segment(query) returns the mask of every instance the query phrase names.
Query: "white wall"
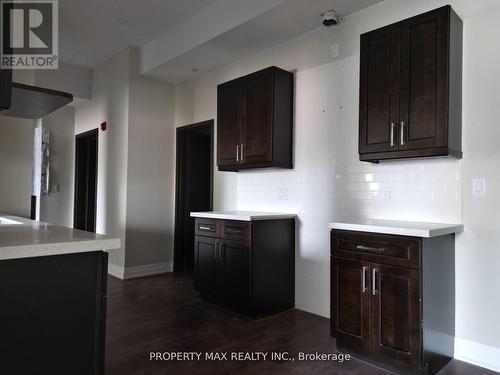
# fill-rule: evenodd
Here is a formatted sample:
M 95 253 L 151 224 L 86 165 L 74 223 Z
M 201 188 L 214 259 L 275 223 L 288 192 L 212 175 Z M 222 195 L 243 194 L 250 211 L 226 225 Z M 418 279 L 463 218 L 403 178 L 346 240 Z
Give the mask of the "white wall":
M 118 237 L 122 240 L 122 249 L 110 251 L 109 262 L 119 267 L 124 267 L 125 261 L 125 233 L 127 186 L 127 158 L 129 102 L 129 72 L 130 66 L 129 49 L 126 49 L 105 62 L 93 70 L 92 81 L 92 100 L 81 104 L 75 110 L 75 133 L 79 134 L 99 127 L 105 120 L 108 124 L 108 131 L 99 131 L 98 152 L 98 178 L 96 231 L 100 233 Z
M 174 155 L 175 133 L 173 125 L 174 104 L 173 89 L 170 85 L 138 75 L 138 51 L 132 48 L 131 55 L 129 115 L 128 134 L 127 210 L 126 231 L 126 268 L 136 267 L 154 264 L 163 264 L 163 271 L 172 270 L 174 214 Z
M 498 224 L 498 175 L 495 166 L 499 160 L 493 134 L 498 133 L 498 115 L 495 110 L 499 98 L 500 54 L 493 39 L 500 34 L 497 25 L 500 3 L 489 0 L 473 2 L 462 0 L 450 1 L 464 21 L 464 160 L 445 158 L 387 162 L 376 165 L 359 162 L 357 154 L 359 63 L 359 34 L 446 4 L 442 1 L 418 0 L 388 0 L 351 16 L 335 29 L 319 28 L 288 42 L 208 73 L 176 87 L 175 126 L 216 117 L 216 84 L 271 65 L 276 65 L 296 72 L 294 170 L 247 171 L 238 173 L 215 173 L 215 209 L 242 209 L 298 212 L 299 216 L 299 241 L 296 253 L 296 307 L 329 317 L 329 248 L 327 223 L 334 217 L 364 216 L 384 218 L 465 223 L 467 231 L 457 237 L 456 276 L 457 280 L 456 337 L 500 349 L 499 325 L 494 326 L 493 314 L 500 308 L 500 299 L 493 289 L 500 283 L 500 274 L 493 269 L 500 261 L 497 249 L 500 236 L 495 228 Z M 477 173 L 488 176 L 488 198 L 482 202 L 472 201 L 469 177 Z M 332 44 L 339 44 L 340 57 L 333 59 L 329 56 Z
M 174 106 L 173 89 L 170 85 L 151 79 L 139 76 L 139 60 L 137 48 L 127 48 L 93 70 L 91 100 L 77 103 L 75 117 L 75 130 L 77 134 L 99 127 L 102 122 L 107 121 L 108 131 L 99 131 L 97 213 L 97 232 L 119 237 L 122 241 L 122 249 L 110 252 L 110 273 L 121 278 L 126 278 L 150 273 L 165 272 L 172 269 L 173 244 L 174 188 L 174 143 L 175 137 L 173 124 Z
M 92 69 L 63 63 L 59 63 L 59 66 L 57 70 L 48 69 L 35 71 L 34 84 L 38 86 L 71 93 L 75 98 L 86 99 L 90 99 L 91 95 L 92 81 Z
M 50 135 L 49 176 L 49 195 L 42 195 L 40 198 L 40 220 L 46 222 L 69 227 L 73 227 L 74 170 L 75 134 L 75 111 L 73 107 L 65 106 L 42 119 L 42 127 L 48 129 Z
M 4 116 L 0 116 L 0 213 L 8 213 L 23 217 L 30 218 L 31 197 L 32 163 L 33 121 L 31 120 L 20 119 Z
M 0 213 L 8 213 L 29 218 L 31 209 L 32 165 L 32 149 L 34 120 L 21 119 L 5 116 L 0 116 Z M 32 70 L 15 70 L 13 73 L 13 81 L 28 84 L 33 84 L 34 74 Z
M 499 172 L 500 150 L 496 141 L 500 136 L 500 114 L 498 107 L 500 100 L 500 52 L 498 41 L 500 33 L 500 4 L 496 8 L 474 14 L 466 19 L 464 30 L 464 57 L 463 110 L 464 123 L 463 142 L 464 153 L 463 166 L 463 214 L 465 231 L 456 238 L 456 257 L 457 335 L 468 340 L 499 348 L 500 344 L 500 323 L 498 323 L 498 311 L 500 311 L 500 294 L 497 289 L 500 284 L 500 273 L 497 268 L 500 263 L 500 176 Z M 486 177 L 487 195 L 486 199 L 475 199 L 472 195 L 472 177 Z M 500 350 L 496 350 L 491 359 L 496 365 L 492 367 L 487 358 L 478 363 L 500 371 Z M 470 355 L 466 349 L 472 345 L 466 341 L 460 349 L 465 360 Z

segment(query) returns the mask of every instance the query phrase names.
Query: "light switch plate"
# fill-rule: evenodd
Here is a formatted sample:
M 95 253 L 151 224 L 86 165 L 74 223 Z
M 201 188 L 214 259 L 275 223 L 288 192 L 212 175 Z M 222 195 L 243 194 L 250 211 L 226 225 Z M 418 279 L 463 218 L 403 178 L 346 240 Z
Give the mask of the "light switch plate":
M 472 187 L 473 197 L 478 198 L 482 198 L 486 196 L 486 181 L 485 177 L 475 177 L 473 178 L 472 179 Z

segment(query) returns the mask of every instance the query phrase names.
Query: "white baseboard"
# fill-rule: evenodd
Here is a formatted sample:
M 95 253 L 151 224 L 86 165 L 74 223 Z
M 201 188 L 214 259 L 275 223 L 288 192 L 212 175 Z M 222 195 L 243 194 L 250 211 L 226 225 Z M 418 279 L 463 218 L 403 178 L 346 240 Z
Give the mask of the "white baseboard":
M 159 263 L 130 267 L 125 268 L 124 273 L 124 279 L 128 279 L 160 274 L 169 272 L 173 272 L 173 262 L 162 262 L 164 263 Z
M 110 263 L 108 263 L 108 274 L 123 280 L 124 278 L 124 268 Z
M 108 273 L 113 276 L 114 276 L 123 280 L 148 276 L 170 272 L 173 272 L 173 262 L 164 262 L 158 263 L 125 268 L 109 263 L 108 266 Z
M 489 369 L 493 371 L 500 372 L 500 348 L 490 346 L 460 338 L 455 337 L 455 349 L 454 358 L 475 365 Z

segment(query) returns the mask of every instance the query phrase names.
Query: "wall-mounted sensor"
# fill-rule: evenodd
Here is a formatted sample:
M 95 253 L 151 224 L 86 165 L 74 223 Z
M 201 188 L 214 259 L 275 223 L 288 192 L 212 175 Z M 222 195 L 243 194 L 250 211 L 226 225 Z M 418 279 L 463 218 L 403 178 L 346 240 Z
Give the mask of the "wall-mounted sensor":
M 334 10 L 329 10 L 321 15 L 323 24 L 324 26 L 328 27 L 339 24 L 341 20 L 341 19 L 340 15 Z

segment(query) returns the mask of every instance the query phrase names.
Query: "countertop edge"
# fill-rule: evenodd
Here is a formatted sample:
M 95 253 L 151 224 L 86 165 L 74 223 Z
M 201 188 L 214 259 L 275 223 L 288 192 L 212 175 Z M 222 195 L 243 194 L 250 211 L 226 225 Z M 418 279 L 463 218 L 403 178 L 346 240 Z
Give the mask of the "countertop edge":
M 464 228 L 463 224 L 452 224 L 448 227 L 432 229 L 425 229 L 405 228 L 371 225 L 342 223 L 328 223 L 328 228 L 333 229 L 356 231 L 372 233 L 389 234 L 414 237 L 429 238 L 450 234 L 462 233 Z
M 82 253 L 96 251 L 106 251 L 119 249 L 121 246 L 121 239 L 107 238 L 109 239 L 95 239 L 70 242 L 61 242 L 42 244 L 37 244 L 19 245 L 0 247 L 0 260 L 18 259 L 25 258 L 30 258 L 44 256 L 60 255 Z
M 191 217 L 199 218 L 216 219 L 227 220 L 246 221 L 250 222 L 253 221 L 272 220 L 287 219 L 291 219 L 296 218 L 297 214 L 280 214 L 258 215 L 245 215 L 223 214 L 197 213 L 190 213 Z

